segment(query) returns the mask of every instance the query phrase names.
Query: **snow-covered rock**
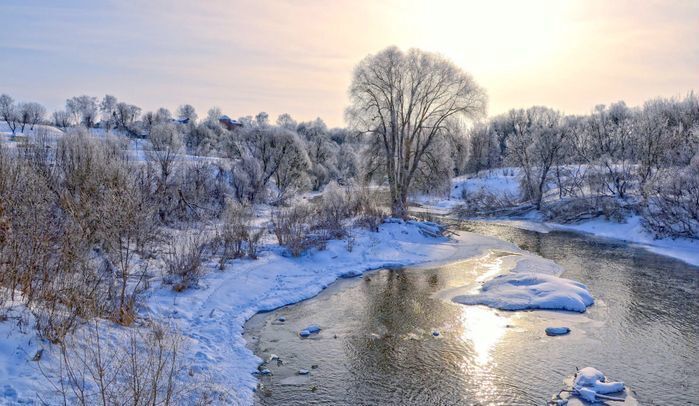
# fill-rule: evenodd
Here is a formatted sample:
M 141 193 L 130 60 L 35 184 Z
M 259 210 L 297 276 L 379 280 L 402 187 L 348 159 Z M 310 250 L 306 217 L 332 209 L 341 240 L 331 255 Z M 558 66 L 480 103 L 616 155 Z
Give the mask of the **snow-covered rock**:
M 600 371 L 591 367 L 587 367 L 578 371 L 573 383 L 573 390 L 576 395 L 587 402 L 595 402 L 601 399 L 606 399 L 606 395 L 620 393 L 625 390 L 625 386 L 623 382 L 608 382 L 604 374 Z
M 605 375 L 600 371 L 592 367 L 586 367 L 581 369 L 580 369 L 576 375 L 574 382 L 574 386 L 591 386 L 598 381 L 605 382 Z
M 584 284 L 571 280 L 551 275 L 528 272 L 500 275 L 483 284 L 480 292 L 470 295 L 461 295 L 453 298 L 454 302 L 470 305 L 480 304 L 504 310 L 546 309 L 551 310 L 565 310 L 579 312 L 585 312 L 586 308 L 594 303 L 594 299 Z

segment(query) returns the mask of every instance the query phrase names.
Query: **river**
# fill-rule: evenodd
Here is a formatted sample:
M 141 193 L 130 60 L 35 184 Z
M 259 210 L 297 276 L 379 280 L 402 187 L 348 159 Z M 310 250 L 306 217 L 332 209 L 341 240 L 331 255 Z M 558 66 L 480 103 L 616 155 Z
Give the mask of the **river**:
M 623 380 L 633 389 L 640 404 L 676 405 L 699 404 L 699 269 L 625 244 L 567 232 L 538 233 L 485 222 L 464 222 L 458 228 L 498 237 L 556 262 L 566 270 L 563 276 L 587 284 L 597 302 L 584 314 L 544 311 L 506 312 L 479 306 L 463 306 L 443 299 L 438 292 L 471 283 L 503 253 L 493 252 L 486 257 L 433 268 L 380 269 L 358 278 L 340 280 L 313 299 L 253 317 L 246 325 L 246 339 L 255 353 L 267 361 L 273 354 L 281 358 L 265 365 L 273 375 L 261 377 L 256 402 L 265 405 L 349 404 L 530 405 L 545 404 L 577 367 L 594 366 L 616 380 Z M 546 337 L 543 329 L 550 325 L 568 325 L 573 331 L 566 337 Z M 312 323 L 321 326 L 321 332 L 304 340 L 297 333 Z M 310 371 L 308 375 L 298 375 L 300 368 Z

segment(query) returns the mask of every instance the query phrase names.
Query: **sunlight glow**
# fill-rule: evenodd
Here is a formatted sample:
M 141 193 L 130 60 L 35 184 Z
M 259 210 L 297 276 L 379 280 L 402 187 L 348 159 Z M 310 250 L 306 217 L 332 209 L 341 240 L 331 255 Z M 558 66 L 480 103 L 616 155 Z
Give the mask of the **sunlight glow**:
M 464 327 L 462 335 L 463 339 L 471 342 L 475 353 L 475 359 L 478 365 L 483 366 L 487 365 L 492 359 L 491 355 L 495 347 L 504 335 L 507 329 L 508 322 L 508 318 L 498 315 L 496 310 L 483 306 L 464 306 L 461 318 Z

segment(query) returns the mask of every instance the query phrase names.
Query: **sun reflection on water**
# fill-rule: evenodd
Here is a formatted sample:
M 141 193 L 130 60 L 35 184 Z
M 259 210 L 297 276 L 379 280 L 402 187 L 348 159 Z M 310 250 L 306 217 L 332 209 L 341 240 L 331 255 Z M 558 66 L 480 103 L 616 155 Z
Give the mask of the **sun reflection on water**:
M 472 343 L 475 356 L 475 360 L 478 365 L 485 366 L 491 361 L 494 348 L 504 335 L 506 331 L 508 322 L 508 318 L 500 315 L 493 309 L 482 306 L 464 306 L 461 317 L 463 328 L 462 338 Z
M 496 379 L 494 355 L 498 344 L 506 333 L 509 320 L 511 316 L 507 317 L 500 315 L 496 310 L 483 306 L 463 306 L 461 320 L 463 328 L 462 335 L 463 340 L 471 343 L 474 352 L 464 358 L 464 370 L 478 385 L 477 395 L 479 402 L 487 402 L 492 399 L 492 395 L 498 392 L 495 380 Z

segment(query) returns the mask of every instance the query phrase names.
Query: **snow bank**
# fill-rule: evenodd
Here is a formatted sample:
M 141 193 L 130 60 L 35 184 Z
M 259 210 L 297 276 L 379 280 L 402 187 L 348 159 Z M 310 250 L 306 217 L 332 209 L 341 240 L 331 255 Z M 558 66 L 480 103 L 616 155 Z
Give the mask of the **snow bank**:
M 581 283 L 555 276 L 538 273 L 522 272 L 498 276 L 483 284 L 480 292 L 473 295 L 461 295 L 453 298 L 454 302 L 469 305 L 481 304 L 504 310 L 544 309 L 551 310 L 565 310 L 579 312 L 585 312 L 586 308 L 594 303 L 593 299 L 586 286 Z
M 699 240 L 692 240 L 684 238 L 665 238 L 659 239 L 643 227 L 640 216 L 631 216 L 623 223 L 618 223 L 599 218 L 576 224 L 567 224 L 545 223 L 549 227 L 554 229 L 587 233 L 600 237 L 614 239 L 633 243 L 651 252 L 675 258 L 692 265 L 699 266 Z
M 594 299 L 584 284 L 571 280 L 558 277 L 564 270 L 553 261 L 525 252 L 514 251 L 505 256 L 499 255 L 491 256 L 491 263 L 484 265 L 492 270 L 483 275 L 489 280 L 479 279 L 480 285 L 463 287 L 458 289 L 452 289 L 448 291 L 450 299 L 457 303 L 468 305 L 483 305 L 504 310 L 523 310 L 530 309 L 563 310 L 579 312 L 584 312 L 586 308 L 594 303 Z

